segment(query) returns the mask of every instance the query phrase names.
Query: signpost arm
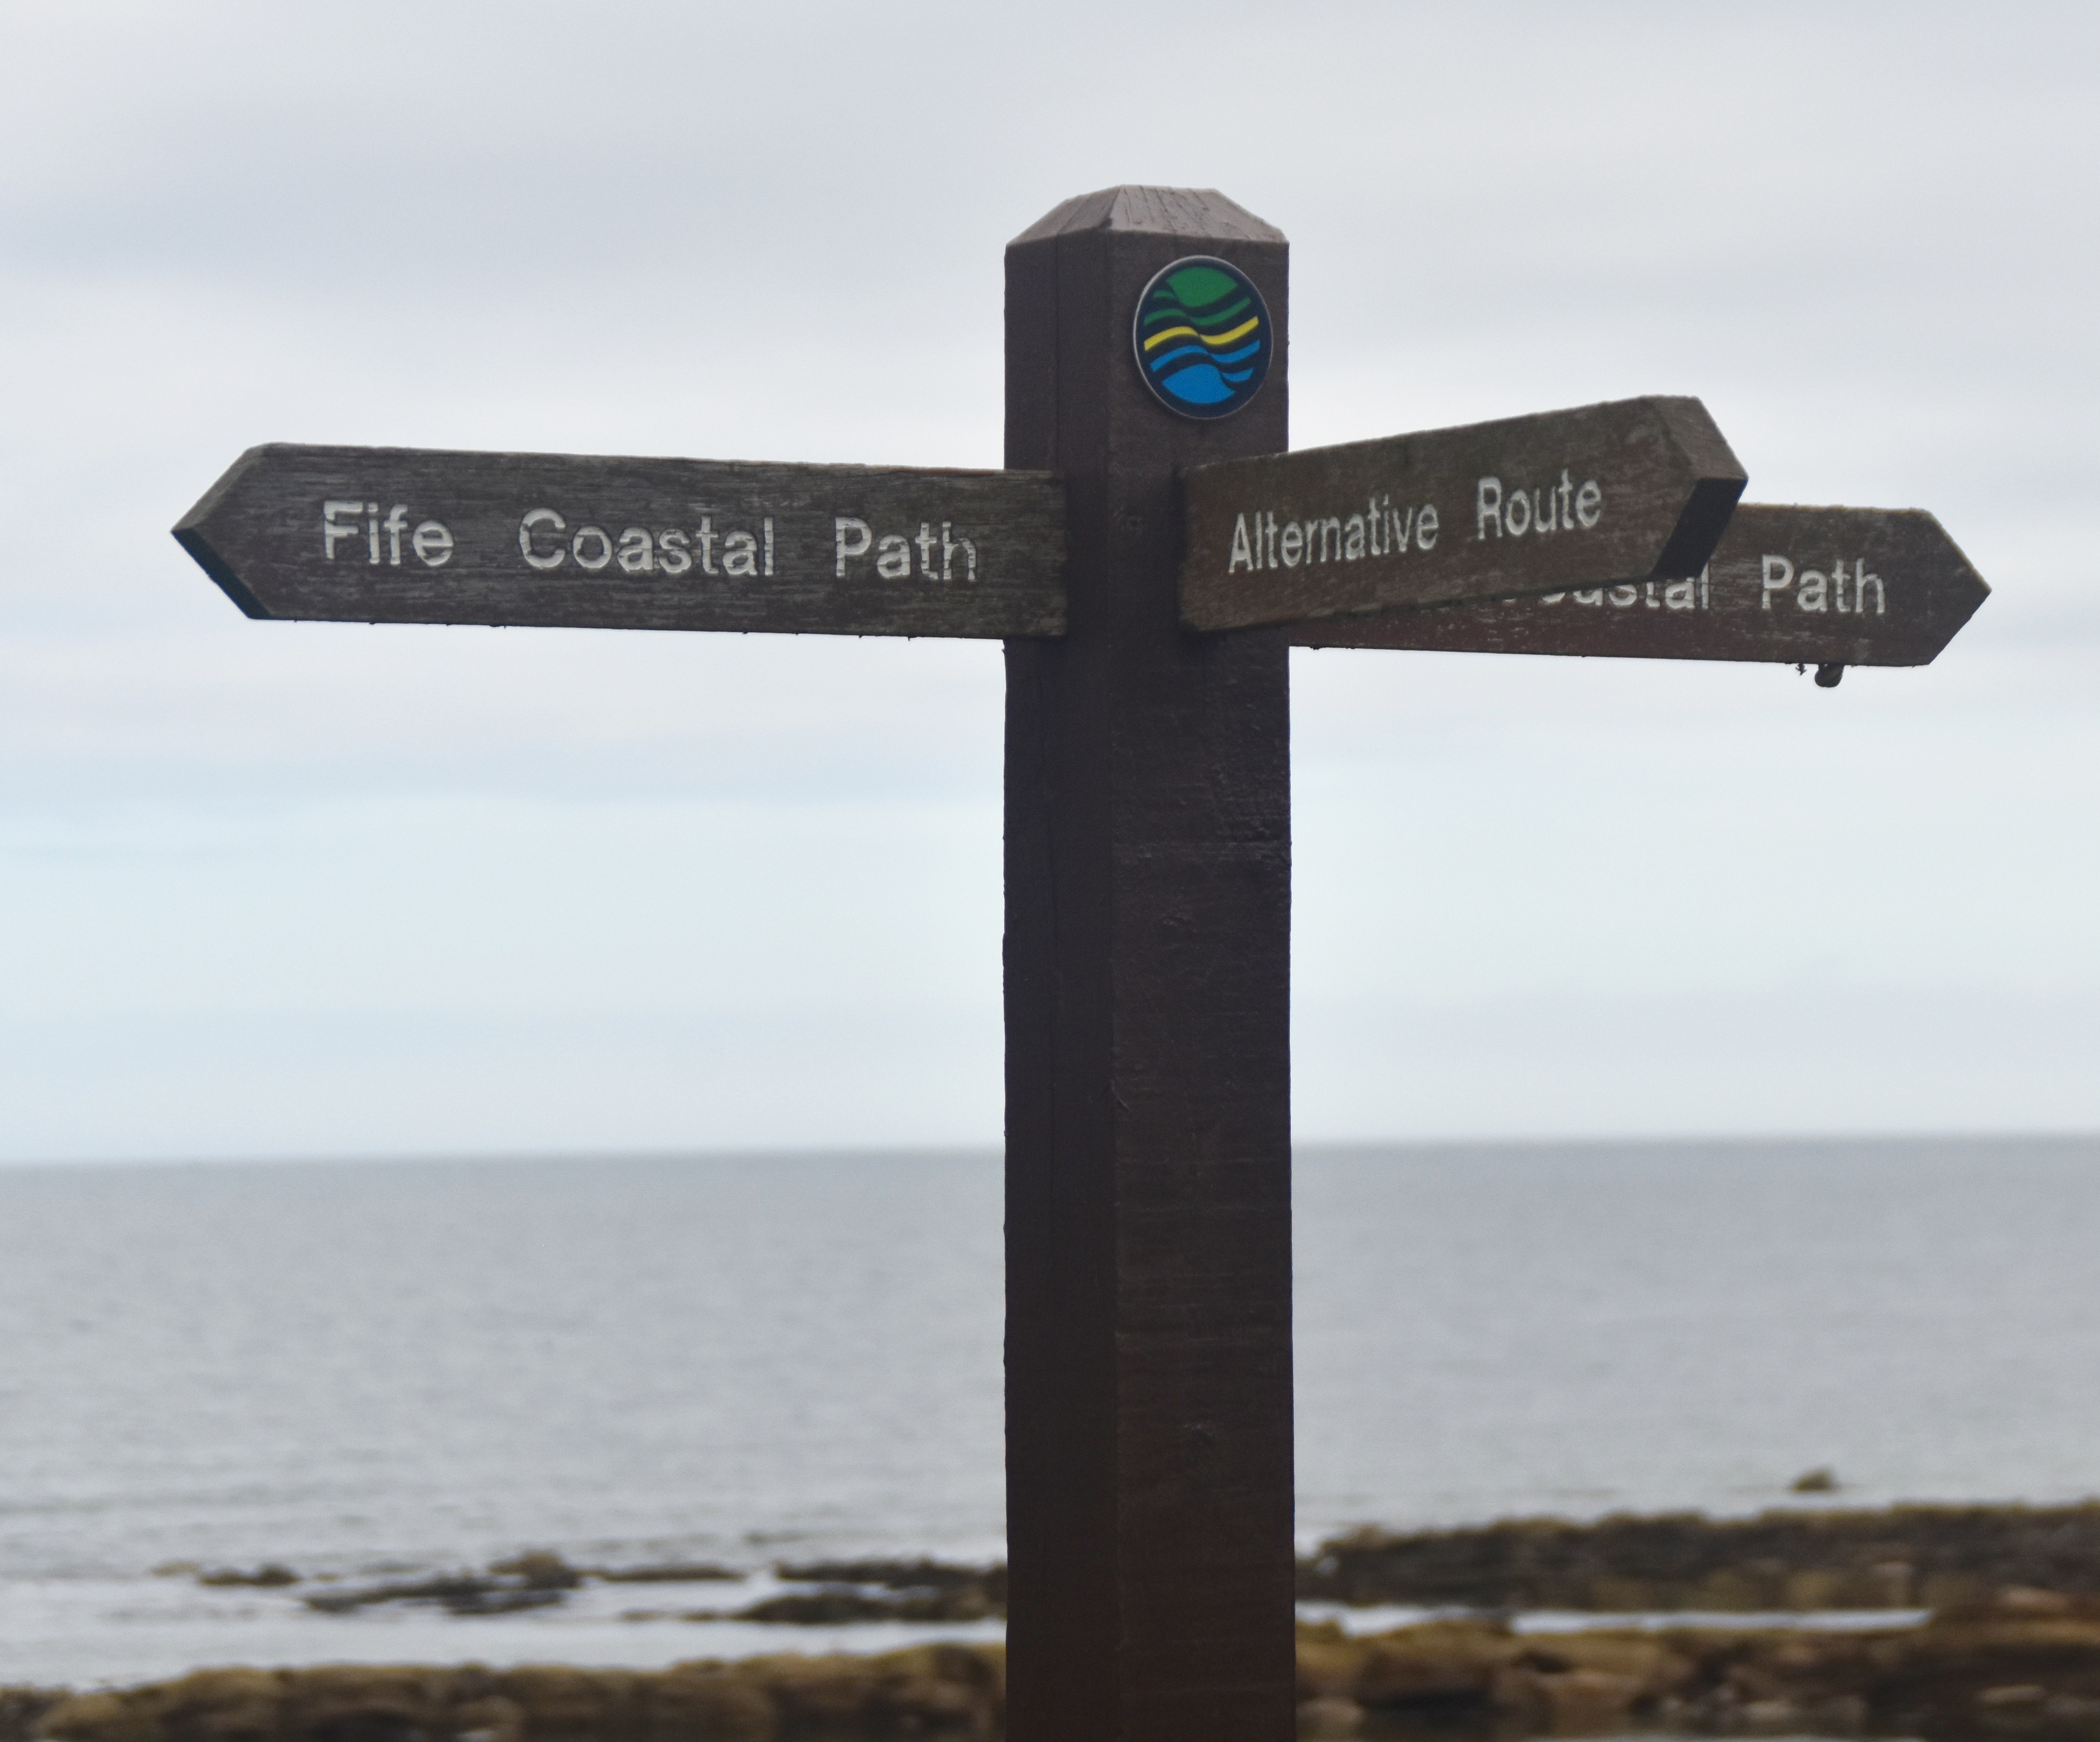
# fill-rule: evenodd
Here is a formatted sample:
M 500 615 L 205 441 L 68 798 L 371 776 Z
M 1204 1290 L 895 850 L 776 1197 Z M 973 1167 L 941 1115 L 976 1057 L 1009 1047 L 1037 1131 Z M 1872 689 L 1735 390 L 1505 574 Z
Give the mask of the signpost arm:
M 1017 1742 L 1283 1742 L 1293 1731 L 1293 1585 L 1288 1027 L 1289 828 L 1287 644 L 1280 629 L 1198 637 L 1178 627 L 1179 468 L 1286 446 L 1284 348 L 1246 409 L 1205 422 L 1175 417 L 1148 395 L 1131 354 L 1133 309 L 1152 275 L 1184 256 L 1220 257 L 1253 280 L 1285 333 L 1287 246 L 1281 234 L 1215 193 L 1124 187 L 1067 202 L 1015 241 L 1007 252 L 1008 465 L 1061 473 L 1069 499 L 1068 633 L 1061 641 L 1009 640 L 1006 651 L 1007 1397 L 1010 1585 L 1008 1735 Z
M 1586 586 L 1541 598 L 1426 607 L 1299 621 L 1287 628 L 1295 646 L 1751 661 L 1817 665 L 1826 688 L 1842 666 L 1902 666 L 1929 664 L 1986 599 L 1990 589 L 1934 517 L 1921 511 L 1740 505 L 1710 560 L 1700 571 L 1674 580 Z

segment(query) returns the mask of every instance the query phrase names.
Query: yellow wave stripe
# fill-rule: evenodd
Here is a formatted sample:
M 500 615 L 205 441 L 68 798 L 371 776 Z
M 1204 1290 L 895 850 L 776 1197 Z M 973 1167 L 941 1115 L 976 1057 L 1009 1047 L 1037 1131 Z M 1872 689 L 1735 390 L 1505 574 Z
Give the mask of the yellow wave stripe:
M 1143 350 L 1149 351 L 1170 339 L 1180 336 L 1194 337 L 1205 344 L 1215 347 L 1222 346 L 1235 342 L 1252 332 L 1260 325 L 1260 317 L 1255 315 L 1230 332 L 1214 337 L 1203 335 L 1193 327 L 1185 325 L 1168 329 L 1144 341 Z

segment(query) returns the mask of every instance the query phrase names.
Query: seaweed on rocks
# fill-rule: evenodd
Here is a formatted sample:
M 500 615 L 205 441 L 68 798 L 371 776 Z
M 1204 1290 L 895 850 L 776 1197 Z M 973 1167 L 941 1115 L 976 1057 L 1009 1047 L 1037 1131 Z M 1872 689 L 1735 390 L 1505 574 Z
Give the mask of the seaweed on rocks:
M 618 1568 L 596 1567 L 578 1569 L 582 1577 L 607 1583 L 674 1583 L 734 1581 L 745 1576 L 736 1570 L 713 1563 L 663 1563 Z
M 300 1576 L 290 1568 L 275 1563 L 267 1563 L 252 1570 L 223 1568 L 197 1571 L 196 1583 L 205 1587 L 236 1587 L 280 1588 L 300 1583 Z
M 800 1742 L 800 1739 L 915 1736 L 986 1742 L 999 1735 L 1004 1718 L 1004 1656 L 999 1648 L 933 1645 L 875 1657 L 783 1656 L 730 1664 L 699 1660 L 655 1673 L 537 1665 L 508 1669 L 340 1665 L 288 1670 L 214 1669 L 139 1687 L 57 1696 L 0 1689 L 0 1742 Z
M 1524 1634 L 1498 1620 L 1445 1621 L 1356 1639 L 1331 1625 L 1300 1628 L 1298 1668 L 1300 1735 L 1498 1742 L 1539 1736 L 1621 1735 L 1909 1737 L 1931 1742 L 2089 1742 L 2100 1734 L 2100 1607 L 2069 1608 L 2047 1619 L 2022 1612 L 1995 1603 L 1913 1626 L 1870 1630 L 1699 1626 Z
M 819 1625 L 858 1621 L 968 1622 L 1004 1616 L 1007 1578 L 1004 1567 L 972 1568 L 926 1560 L 868 1559 L 783 1564 L 775 1570 L 783 1581 L 815 1587 L 770 1596 L 733 1613 L 734 1619 L 768 1622 Z
M 863 1621 L 968 1622 L 988 1619 L 1001 1614 L 979 1585 L 964 1585 L 946 1590 L 870 1591 L 856 1586 L 832 1586 L 779 1594 L 739 1609 L 726 1618 L 765 1622 L 818 1625 Z
M 1498 1619 L 1446 1620 L 1355 1638 L 1332 1623 L 1300 1626 L 1296 1652 L 1299 1736 L 1392 1742 L 1521 1742 L 1530 1737 L 1673 1735 L 1923 1739 L 1921 1742 L 2093 1742 L 2100 1736 L 2100 1605 L 2014 1592 L 1917 1625 L 1872 1629 L 1690 1626 L 1527 1634 Z M 1004 1725 L 1004 1653 L 1000 1647 L 942 1644 L 870 1656 L 783 1654 L 732 1662 L 696 1660 L 658 1673 L 540 1665 L 517 1669 L 336 1666 L 293 1670 L 220 1669 L 127 1690 L 0 1690 L 0 1742 L 812 1742 L 914 1736 L 993 1742 Z
M 482 1616 L 514 1613 L 562 1603 L 583 1577 L 556 1555 L 536 1551 L 492 1564 L 485 1574 L 455 1573 L 413 1581 L 332 1588 L 305 1594 L 302 1600 L 318 1613 L 346 1614 L 377 1605 L 396 1603 L 438 1606 L 458 1616 Z
M 946 1590 L 973 1586 L 995 1590 L 999 1599 L 1004 1600 L 1006 1576 L 1004 1567 L 975 1568 L 919 1559 L 843 1560 L 783 1564 L 775 1569 L 780 1579 L 791 1581 L 881 1586 L 890 1590 Z
M 1938 1608 L 1988 1599 L 2002 1588 L 2021 1587 L 2100 1598 L 2100 1502 L 2065 1506 L 1912 1505 L 1870 1510 L 1792 1508 L 1736 1519 L 1699 1515 L 1616 1515 L 1590 1523 L 1532 1518 L 1463 1528 L 1402 1534 L 1369 1528 L 1329 1541 L 1299 1565 L 1299 1595 L 1357 1606 L 1389 1603 L 1502 1610 L 1743 1612 Z

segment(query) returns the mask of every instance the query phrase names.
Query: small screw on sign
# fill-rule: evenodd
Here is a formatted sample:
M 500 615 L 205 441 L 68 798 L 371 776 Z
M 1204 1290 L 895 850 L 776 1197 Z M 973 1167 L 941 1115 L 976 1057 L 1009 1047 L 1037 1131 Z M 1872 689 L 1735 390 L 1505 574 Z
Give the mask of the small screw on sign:
M 1133 321 L 1133 347 L 1140 373 L 1154 397 L 1167 408 L 1185 417 L 1207 420 L 1231 415 L 1249 402 L 1265 379 L 1273 348 L 1273 324 L 1261 293 L 1243 272 L 1222 259 L 1197 255 L 1175 261 L 1154 276 L 1139 298 Z

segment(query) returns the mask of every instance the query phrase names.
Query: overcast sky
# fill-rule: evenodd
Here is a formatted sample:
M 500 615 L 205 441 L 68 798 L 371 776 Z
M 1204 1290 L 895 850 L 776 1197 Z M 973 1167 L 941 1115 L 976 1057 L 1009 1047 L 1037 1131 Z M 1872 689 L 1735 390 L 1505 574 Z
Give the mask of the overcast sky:
M 0 31 L 0 1159 L 996 1142 L 999 1129 L 999 659 L 995 645 L 249 623 L 183 555 L 165 530 L 247 445 L 277 440 L 997 465 L 1002 246 L 1062 197 L 1122 181 L 1219 187 L 1292 238 L 1294 443 L 1312 445 L 1652 392 L 1701 395 L 1750 471 L 1749 499 L 1930 508 L 1996 590 L 1934 667 L 1852 673 L 1831 693 L 1787 668 L 1341 652 L 1295 655 L 1296 1122 L 1301 1139 L 2070 1128 L 2100 1127 L 2100 14 L 2089 5 L 1180 5 L 246 3 L 10 0 Z

